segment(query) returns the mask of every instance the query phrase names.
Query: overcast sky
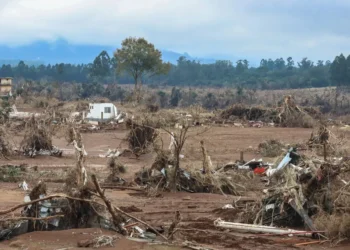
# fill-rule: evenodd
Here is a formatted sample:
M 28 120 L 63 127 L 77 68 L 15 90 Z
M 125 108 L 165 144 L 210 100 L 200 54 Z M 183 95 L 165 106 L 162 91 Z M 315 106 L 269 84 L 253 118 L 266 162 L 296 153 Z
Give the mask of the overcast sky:
M 0 44 L 12 45 L 27 44 L 37 40 L 54 40 L 60 37 L 66 39 L 71 43 L 109 45 L 117 47 L 125 37 L 131 36 L 144 37 L 161 49 L 171 50 L 182 53 L 186 52 L 195 57 L 238 58 L 272 58 L 292 56 L 297 59 L 306 56 L 314 60 L 321 59 L 332 59 L 341 52 L 346 54 L 350 54 L 350 0 L 190 0 L 0 0 Z

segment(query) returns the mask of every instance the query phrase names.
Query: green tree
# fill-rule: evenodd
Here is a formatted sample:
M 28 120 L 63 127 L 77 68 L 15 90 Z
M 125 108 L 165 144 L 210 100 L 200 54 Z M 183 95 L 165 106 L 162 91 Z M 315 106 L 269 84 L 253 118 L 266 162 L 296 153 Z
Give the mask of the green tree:
M 99 79 L 102 79 L 106 77 L 110 74 L 111 70 L 111 61 L 110 57 L 106 51 L 102 51 L 94 60 L 92 66 L 90 70 L 90 75 Z
M 292 57 L 288 57 L 287 60 L 287 68 L 288 70 L 292 70 L 294 66 L 294 59 L 293 61 Z
M 216 97 L 213 93 L 209 92 L 204 98 L 202 103 L 203 107 L 207 108 L 208 109 L 212 109 L 217 107 L 218 106 L 218 102 Z
M 338 86 L 344 85 L 347 79 L 347 61 L 344 55 L 342 53 L 341 55 L 336 57 L 330 67 L 330 76 L 333 83 Z
M 244 61 L 242 60 L 238 60 L 236 63 L 236 70 L 237 74 L 240 74 L 244 73 L 247 68 L 246 69 L 246 65 Z
M 28 66 L 22 61 L 20 61 L 17 66 L 16 75 L 18 77 L 25 77 L 27 76 Z
M 161 58 L 162 56 L 161 52 L 155 48 L 153 44 L 148 42 L 143 38 L 135 38 L 131 37 L 125 39 L 122 43 L 122 47 L 115 52 L 114 55 L 117 61 L 117 73 L 126 72 L 132 76 L 134 80 L 135 85 L 134 96 L 139 100 L 141 88 L 142 88 L 142 79 L 147 76 L 147 77 L 151 77 L 155 75 L 160 75 L 168 73 L 170 69 L 170 63 L 164 63 Z
M 268 62 L 268 67 L 270 71 L 273 71 L 275 67 L 275 62 L 271 59 L 269 59 Z
M 168 100 L 168 95 L 163 91 L 158 91 L 157 93 L 159 101 L 160 107 L 163 108 L 167 106 Z
M 301 60 L 303 61 L 298 62 L 298 65 L 300 69 L 304 70 L 308 70 L 313 67 L 313 62 L 309 60 L 306 57 Z
M 347 85 L 350 85 L 350 56 L 349 54 L 346 60 L 347 69 L 346 70 L 346 81 Z
M 2 104 L 1 102 L 0 115 L 0 123 L 3 124 L 9 121 L 9 119 L 10 115 L 9 117 L 10 112 L 12 112 L 13 111 L 11 105 L 10 107 L 10 102 L 9 104 L 8 100 L 3 100 Z
M 175 87 L 174 86 L 171 92 L 170 101 L 170 105 L 174 107 L 177 107 L 182 97 L 182 95 L 181 90 Z
M 324 65 L 324 61 L 322 60 L 318 60 L 317 63 L 317 67 L 323 67 Z
M 283 58 L 278 58 L 280 59 L 276 59 L 274 63 L 276 71 L 277 70 L 281 70 L 285 69 L 285 62 Z

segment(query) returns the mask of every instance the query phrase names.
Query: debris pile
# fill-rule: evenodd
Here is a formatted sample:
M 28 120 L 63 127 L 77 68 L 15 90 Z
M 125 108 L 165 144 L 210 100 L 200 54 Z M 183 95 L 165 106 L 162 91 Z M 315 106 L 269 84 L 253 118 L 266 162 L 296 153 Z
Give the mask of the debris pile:
M 233 172 L 230 174 L 218 171 L 214 171 L 211 166 L 210 158 L 207 154 L 205 148 L 203 151 L 204 157 L 203 164 L 203 168 L 199 170 L 187 170 L 179 168 L 177 173 L 177 178 L 176 189 L 179 191 L 184 191 L 192 193 L 212 193 L 227 194 L 240 195 L 246 188 L 242 185 L 248 180 L 245 176 L 238 172 Z M 146 188 L 152 190 L 156 189 L 170 191 L 171 189 L 170 185 L 174 174 L 174 166 L 175 160 L 170 150 L 162 150 L 159 151 L 151 168 L 142 170 L 136 173 L 134 181 L 141 186 L 146 186 Z
M 244 105 L 240 104 L 237 104 L 223 111 L 220 115 L 221 118 L 227 120 L 231 119 L 229 120 L 241 119 L 251 121 L 262 120 L 267 122 L 271 122 L 270 118 L 277 115 L 277 112 L 267 108 L 258 106 L 256 107 L 248 107 Z
M 52 132 L 48 126 L 43 120 L 39 120 L 33 116 L 32 116 L 26 124 L 24 139 L 21 143 L 21 148 L 26 156 L 34 157 L 37 155 L 39 155 L 62 156 L 63 151 L 52 145 Z
M 15 206 L 5 210 L 0 210 L 0 214 L 2 217 L 0 224 L 0 240 L 7 239 L 17 235 L 33 231 L 48 231 L 75 228 L 98 227 L 113 231 L 136 238 L 140 238 L 152 240 L 159 236 L 166 240 L 168 239 L 160 233 L 165 231 L 158 230 L 147 223 L 129 214 L 119 207 L 113 206 L 102 190 L 95 175 L 91 175 L 91 183 L 94 187 L 92 188 L 87 185 L 83 185 L 74 187 L 80 192 L 73 192 L 62 194 L 48 194 L 45 182 L 39 182 L 33 189 L 29 190 L 27 183 L 25 189 L 27 193 L 24 198 L 24 203 Z M 117 236 L 111 238 L 106 236 L 94 239 L 93 244 L 88 246 L 111 246 L 113 241 L 119 237 Z M 15 211 L 22 208 L 21 214 Z
M 116 184 L 121 185 L 121 186 L 126 184 L 126 181 L 120 177 L 119 178 L 119 174 L 127 172 L 126 171 L 126 169 L 124 165 L 119 161 L 117 156 L 113 156 L 108 159 L 108 161 L 107 166 L 109 170 L 109 174 L 104 184 Z
M 146 124 L 138 124 L 133 121 L 134 120 L 128 119 L 126 123 L 128 128 L 130 129 L 130 131 L 127 137 L 127 142 L 128 140 L 130 150 L 132 150 L 135 155 L 139 155 L 145 153 L 145 151 L 154 141 L 158 135 L 157 131 L 152 127 Z
M 279 157 L 275 165 L 265 166 L 260 179 L 267 182 L 268 188 L 262 190 L 264 195 L 260 202 L 254 202 L 247 204 L 240 221 L 248 224 L 240 224 L 230 223 L 220 220 L 216 221 L 215 226 L 223 228 L 229 228 L 233 230 L 264 233 L 293 235 L 294 234 L 322 238 L 328 237 L 331 240 L 341 240 L 350 238 L 350 218 L 347 213 L 350 206 L 350 164 L 349 159 L 344 158 L 331 160 L 326 161 L 314 158 L 302 157 L 296 152 L 295 148 L 291 148 L 284 156 Z M 281 227 L 298 228 L 304 227 L 306 229 L 296 231 L 281 229 L 273 226 Z M 327 133 L 323 133 L 321 141 L 327 143 Z M 235 170 L 243 169 L 242 167 Z
M 287 96 L 285 96 L 284 101 L 282 105 L 282 107 L 278 108 L 277 122 L 276 123 L 283 127 L 300 127 L 309 128 L 314 126 L 315 125 L 315 121 L 311 114 L 296 105 L 291 95 Z
M 282 127 L 313 127 L 316 119 L 317 119 L 321 116 L 313 109 L 303 109 L 297 106 L 294 102 L 291 96 L 285 96 L 282 106 L 277 108 L 269 108 L 258 106 L 249 107 L 241 104 L 236 104 L 231 107 L 227 109 L 222 111 L 220 115 L 220 119 L 226 121 L 234 121 L 238 120 L 249 121 L 251 126 L 256 127 L 262 127 L 264 123 L 273 125 L 275 124 Z

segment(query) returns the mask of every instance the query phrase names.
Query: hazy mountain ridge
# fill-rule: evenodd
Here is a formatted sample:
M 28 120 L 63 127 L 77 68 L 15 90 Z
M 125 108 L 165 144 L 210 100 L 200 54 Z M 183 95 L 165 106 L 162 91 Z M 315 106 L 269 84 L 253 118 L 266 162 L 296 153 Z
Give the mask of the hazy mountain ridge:
M 33 65 L 44 64 L 69 63 L 76 64 L 89 63 L 93 62 L 94 58 L 102 51 L 105 50 L 112 56 L 116 48 L 111 46 L 74 44 L 71 44 L 67 41 L 63 39 L 59 39 L 53 42 L 41 41 L 37 41 L 28 45 L 25 45 L 14 47 L 4 45 L 0 45 L 0 64 L 9 64 L 13 65 L 18 63 L 21 60 L 25 61 L 29 64 Z M 166 50 L 162 50 L 163 60 L 175 64 L 180 56 L 184 56 L 190 60 L 197 60 L 203 63 L 211 63 L 215 62 L 215 59 L 205 58 L 192 58 L 189 54 L 185 53 L 182 54 L 177 52 Z

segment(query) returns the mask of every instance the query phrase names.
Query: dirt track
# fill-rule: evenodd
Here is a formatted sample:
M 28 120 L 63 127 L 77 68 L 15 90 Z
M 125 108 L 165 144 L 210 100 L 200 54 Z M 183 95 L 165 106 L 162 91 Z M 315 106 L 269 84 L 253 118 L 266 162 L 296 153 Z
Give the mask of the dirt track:
M 294 244 L 305 240 L 287 237 L 269 238 L 245 234 L 243 235 L 215 229 L 212 221 L 226 214 L 214 213 L 225 204 L 231 204 L 237 197 L 210 194 L 170 193 L 162 193 L 161 197 L 150 198 L 138 192 L 130 191 L 115 191 L 107 190 L 106 194 L 116 206 L 121 206 L 125 207 L 133 205 L 142 210 L 142 212 L 133 212 L 132 214 L 156 226 L 169 226 L 174 216 L 175 211 L 180 211 L 182 218 L 181 226 L 184 230 L 177 235 L 180 239 L 193 241 L 219 249 L 292 249 Z M 310 137 L 311 129 L 256 128 L 214 127 L 204 134 L 190 138 L 183 152 L 184 156 L 183 165 L 189 167 L 199 168 L 201 163 L 201 154 L 199 148 L 199 141 L 204 140 L 214 165 L 239 159 L 239 151 L 244 151 L 246 160 L 262 156 L 255 150 L 258 144 L 267 139 L 279 139 L 286 143 L 295 143 L 304 142 Z M 8 242 L 0 242 L 0 249 L 14 249 L 10 246 L 13 241 L 24 242 L 28 249 L 58 249 L 68 247 L 75 247 L 78 240 L 85 237 L 91 237 L 100 233 L 100 229 L 75 229 L 61 232 L 35 232 L 17 237 Z M 88 171 L 96 173 L 102 178 L 105 171 L 107 159 L 98 157 L 110 148 L 123 148 L 127 146 L 122 140 L 126 134 L 125 129 L 114 133 L 95 133 L 83 135 L 85 147 L 89 155 L 87 161 Z M 61 148 L 67 149 L 63 158 L 45 157 L 39 157 L 32 159 L 21 157 L 7 161 L 1 160 L 0 163 L 25 164 L 32 166 L 38 166 L 39 171 L 47 170 L 54 171 L 68 169 L 74 166 L 74 160 L 72 147 L 67 145 L 63 138 L 55 138 L 54 143 Z M 15 183 L 0 183 L 2 194 L 0 198 L 0 209 L 8 208 L 23 201 L 24 191 L 21 191 Z M 143 167 L 149 167 L 155 157 L 151 154 L 146 154 L 137 159 L 133 157 L 121 157 L 120 161 L 127 166 L 127 171 L 122 177 L 129 181 L 133 180 L 134 173 L 138 171 Z M 121 239 L 117 241 L 118 249 L 178 249 L 180 248 L 150 246 Z M 169 144 L 169 138 L 168 134 L 162 134 L 166 148 Z M 48 183 L 51 192 L 62 184 Z M 261 192 L 247 193 L 249 197 L 261 197 Z M 193 135 L 201 132 L 203 128 L 196 128 L 192 133 Z M 28 183 L 32 186 L 36 183 Z M 103 232 L 107 234 L 111 232 Z

